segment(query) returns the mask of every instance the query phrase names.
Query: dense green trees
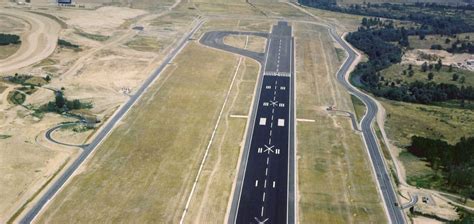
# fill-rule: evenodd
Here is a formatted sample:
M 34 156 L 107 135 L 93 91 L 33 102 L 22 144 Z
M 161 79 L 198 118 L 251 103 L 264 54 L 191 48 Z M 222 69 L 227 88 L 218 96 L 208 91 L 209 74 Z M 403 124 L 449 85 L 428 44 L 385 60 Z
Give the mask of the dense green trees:
M 10 34 L 6 34 L 0 33 L 0 45 L 18 44 L 21 43 L 20 38 L 19 36 Z
M 67 112 L 71 110 L 85 109 L 89 109 L 93 107 L 91 103 L 84 103 L 77 99 L 71 101 L 67 99 L 64 95 L 62 91 L 56 91 L 55 94 L 55 101 L 52 101 L 44 105 L 40 108 L 41 111 L 50 112 L 55 112 L 60 113 Z
M 411 145 L 407 148 L 409 152 L 420 158 L 425 158 L 432 168 L 437 171 L 442 171 L 449 188 L 464 195 L 466 197 L 474 198 L 474 137 L 470 137 L 468 138 L 462 137 L 458 143 L 454 145 L 451 145 L 444 141 L 440 140 L 421 137 L 417 136 L 413 136 Z

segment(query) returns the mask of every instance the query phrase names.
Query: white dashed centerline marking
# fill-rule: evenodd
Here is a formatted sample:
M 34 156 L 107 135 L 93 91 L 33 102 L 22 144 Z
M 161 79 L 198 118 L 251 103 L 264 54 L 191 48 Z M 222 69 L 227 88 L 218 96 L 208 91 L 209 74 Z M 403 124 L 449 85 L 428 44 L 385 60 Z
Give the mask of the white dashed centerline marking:
M 267 182 L 265 178 L 264 184 L 264 188 L 266 188 L 266 184 Z
M 275 188 L 275 181 L 273 181 L 273 188 Z
M 261 215 L 263 218 L 264 207 L 263 205 L 261 208 Z
M 269 175 L 268 174 L 268 168 L 266 168 L 265 172 L 265 176 Z
M 262 198 L 262 202 L 265 202 L 265 193 L 264 191 Z
M 255 183 L 255 187 L 259 186 L 258 185 L 258 180 L 256 180 Z
M 269 157 L 267 157 L 266 163 L 268 166 L 269 162 Z M 266 181 L 265 182 L 266 184 Z

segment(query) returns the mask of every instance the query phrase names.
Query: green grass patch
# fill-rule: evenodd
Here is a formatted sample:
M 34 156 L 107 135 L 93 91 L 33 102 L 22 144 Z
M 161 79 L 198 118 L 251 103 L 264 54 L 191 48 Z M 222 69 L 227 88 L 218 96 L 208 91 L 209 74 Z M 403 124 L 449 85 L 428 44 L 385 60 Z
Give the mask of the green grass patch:
M 381 75 L 383 79 L 382 83 L 386 85 L 391 85 L 392 81 L 396 87 L 405 82 L 410 83 L 417 81 L 427 82 L 432 81 L 436 83 L 440 83 L 453 84 L 459 87 L 463 86 L 474 86 L 474 72 L 472 71 L 464 70 L 456 68 L 449 69 L 449 67 L 445 65 L 438 71 L 434 68 L 425 72 L 421 72 L 421 66 L 412 65 L 413 74 L 410 76 L 409 65 L 405 64 L 394 64 L 388 68 L 381 71 Z M 434 74 L 434 76 L 432 80 L 427 79 L 430 72 Z M 453 79 L 453 74 L 457 74 L 457 78 Z M 431 63 L 435 64 L 436 62 Z
M 109 36 L 108 36 L 97 34 L 87 33 L 82 31 L 76 30 L 74 33 L 80 36 L 93 40 L 102 42 L 107 40 L 111 37 Z
M 364 103 L 358 98 L 355 96 L 351 94 L 351 99 L 354 106 L 355 114 L 358 121 L 360 122 L 363 116 L 365 115 L 366 111 L 366 107 Z
M 68 41 L 62 39 L 58 39 L 58 45 L 61 47 L 72 49 L 76 51 L 79 51 L 80 50 L 80 46 L 72 43 Z
M 13 104 L 18 105 L 22 105 L 26 99 L 26 95 L 16 90 L 12 91 L 8 94 L 8 100 Z
M 156 52 L 162 49 L 163 46 L 161 45 L 156 37 L 140 36 L 138 36 L 126 43 L 126 47 L 127 46 L 135 50 L 142 51 L 147 51 Z
M 385 100 L 380 100 L 387 112 L 387 120 L 385 126 L 386 131 L 390 139 L 399 147 L 405 147 L 411 144 L 411 136 L 415 135 L 434 139 L 439 138 L 447 141 L 451 144 L 455 144 L 461 136 L 474 136 L 474 111 L 465 109 L 451 108 L 429 105 L 425 105 Z
M 458 39 L 462 42 L 468 41 L 470 40 L 474 40 L 474 33 L 461 33 L 463 34 L 458 34 L 454 36 L 438 35 L 426 35 L 424 39 L 420 40 L 419 36 L 409 36 L 409 39 L 410 47 L 416 49 L 430 49 L 432 45 L 439 45 L 444 49 L 450 48 L 453 43 Z M 446 40 L 448 39 L 449 41 Z
M 13 136 L 11 135 L 0 134 L 0 139 L 7 139 Z
M 337 57 L 340 62 L 341 62 L 346 58 L 346 54 L 344 50 L 339 48 L 335 48 L 336 54 Z

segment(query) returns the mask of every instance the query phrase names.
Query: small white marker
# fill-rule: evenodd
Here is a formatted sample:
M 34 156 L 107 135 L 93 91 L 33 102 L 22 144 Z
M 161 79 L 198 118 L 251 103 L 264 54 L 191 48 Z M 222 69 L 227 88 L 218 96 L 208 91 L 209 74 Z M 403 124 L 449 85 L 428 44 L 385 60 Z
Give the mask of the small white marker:
M 258 180 L 256 180 L 255 183 L 255 187 L 259 186 L 258 185 Z
M 273 127 L 273 123 L 271 123 L 270 127 L 271 125 L 271 129 Z
M 266 201 L 265 200 L 265 192 L 263 193 L 262 202 Z
M 274 114 L 274 107 L 272 110 L 272 114 Z
M 266 178 L 264 183 L 263 181 L 263 188 L 267 188 L 267 180 Z
M 269 162 L 269 157 L 267 157 L 266 163 L 268 166 Z M 265 182 L 266 184 L 266 179 Z
M 272 131 L 271 129 L 269 135 L 272 136 Z
M 273 188 L 275 188 L 275 181 L 273 181 Z
M 261 215 L 263 218 L 264 207 L 263 205 L 261 208 Z
M 271 119 L 273 122 L 274 117 L 272 114 Z
M 265 172 L 265 176 L 269 175 L 268 174 L 268 168 L 266 168 Z

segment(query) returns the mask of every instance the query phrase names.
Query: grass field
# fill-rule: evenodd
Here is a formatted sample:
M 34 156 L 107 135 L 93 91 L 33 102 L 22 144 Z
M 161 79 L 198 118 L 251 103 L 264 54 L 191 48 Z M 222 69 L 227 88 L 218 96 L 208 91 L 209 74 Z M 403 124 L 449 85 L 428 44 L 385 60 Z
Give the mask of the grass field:
M 366 107 L 364 103 L 359 99 L 353 95 L 351 95 L 351 99 L 354 106 L 355 115 L 356 115 L 358 121 L 360 122 L 362 118 L 365 114 L 366 110 Z
M 251 51 L 264 53 L 265 49 L 266 43 L 266 38 L 254 36 L 252 35 L 229 35 L 224 38 L 224 43 L 234 47 L 243 48 L 245 47 L 245 43 L 247 42 L 247 47 L 245 48 Z M 247 40 L 248 37 L 248 42 Z
M 178 56 L 173 64 L 149 90 L 97 151 L 83 172 L 71 180 L 70 184 L 57 197 L 39 220 L 40 223 L 62 223 L 69 222 L 96 223 L 105 222 L 164 223 L 177 223 L 181 215 L 199 164 L 209 139 L 234 71 L 230 69 L 236 65 L 236 58 L 232 55 L 191 44 Z
M 246 58 L 239 68 L 234 86 L 231 93 L 220 124 L 216 132 L 216 136 L 210 149 L 210 153 L 202 174 L 202 178 L 199 182 L 196 193 L 190 206 L 188 215 L 186 219 L 186 223 L 225 223 L 224 217 L 230 196 L 233 182 L 235 178 L 235 170 L 239 157 L 240 150 L 243 145 L 244 133 L 247 119 L 235 118 L 228 117 L 238 111 L 246 115 L 249 111 L 258 72 L 258 67 L 257 63 Z
M 453 43 L 458 39 L 463 42 L 464 41 L 470 41 L 474 40 L 474 33 L 465 33 L 461 34 L 457 34 L 456 37 L 443 36 L 439 35 L 426 35 L 424 39 L 425 40 L 420 40 L 419 36 L 409 36 L 409 40 L 410 46 L 411 48 L 420 49 L 430 49 L 432 45 L 436 44 L 440 45 L 444 48 L 442 49 L 450 48 Z M 450 39 L 450 43 L 445 43 L 446 39 Z
M 127 46 L 135 50 L 142 51 L 146 51 L 157 52 L 161 50 L 164 46 L 160 43 L 156 37 L 144 36 L 137 36 L 130 41 L 125 44 Z
M 380 100 L 386 110 L 387 115 L 386 128 L 387 133 L 397 146 L 404 147 L 410 144 L 410 139 L 412 135 L 434 138 L 441 138 L 453 144 L 457 142 L 461 136 L 470 136 L 474 135 L 474 110 L 460 109 L 426 105 L 399 102 L 384 100 Z
M 339 63 L 331 64 L 338 61 L 335 49 L 325 28 L 312 25 L 296 25 L 297 83 L 297 118 L 313 119 L 317 122 L 312 123 L 298 122 L 297 127 L 298 189 L 299 223 L 382 223 L 387 222 L 371 171 L 367 154 L 362 143 L 360 135 L 352 131 L 350 121 L 347 117 L 331 116 L 324 109 L 329 105 L 337 105 L 338 109 L 353 111 L 351 99 L 348 93 L 337 83 L 335 75 Z
M 413 76 L 409 77 L 408 70 L 404 76 L 403 70 L 407 70 L 410 65 L 404 64 L 394 64 L 388 68 L 381 71 L 381 74 L 385 81 L 389 82 L 389 83 L 393 82 L 397 85 L 404 82 L 410 83 L 416 81 L 421 81 L 426 82 L 430 81 L 428 78 L 428 73 L 432 72 L 435 75 L 431 81 L 438 83 L 445 83 L 457 85 L 459 87 L 463 85 L 466 86 L 474 86 L 474 72 L 466 70 L 454 68 L 450 72 L 448 66 L 443 66 L 438 72 L 434 68 L 430 71 L 424 72 L 421 71 L 421 66 L 415 66 L 414 64 L 412 69 L 414 72 Z M 455 82 L 452 78 L 453 74 L 457 74 L 459 78 Z M 465 77 L 465 82 L 461 84 L 460 77 Z

